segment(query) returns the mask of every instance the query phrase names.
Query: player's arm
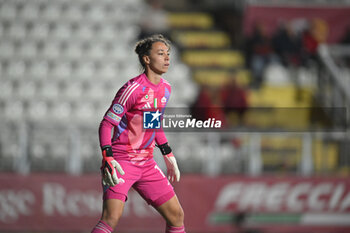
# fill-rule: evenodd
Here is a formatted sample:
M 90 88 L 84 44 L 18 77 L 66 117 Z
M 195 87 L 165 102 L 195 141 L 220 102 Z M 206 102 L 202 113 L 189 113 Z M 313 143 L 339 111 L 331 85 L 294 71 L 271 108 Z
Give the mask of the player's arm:
M 124 175 L 125 173 L 119 163 L 114 159 L 111 144 L 111 133 L 114 126 L 109 122 L 107 120 L 103 119 L 100 125 L 99 130 L 99 134 L 100 142 L 101 146 L 102 156 L 102 163 L 101 167 L 102 175 L 102 179 L 103 185 L 115 186 L 115 185 L 120 183 L 122 180 L 118 178 L 118 176 L 116 172 L 118 170 L 119 174 Z
M 123 179 L 118 178 L 117 171 L 122 175 L 126 174 L 125 173 L 120 165 L 114 158 L 112 150 L 111 132 L 114 127 L 118 126 L 122 118 L 127 111 L 132 107 L 134 99 L 134 95 L 132 95 L 131 87 L 136 85 L 128 84 L 130 85 L 124 85 L 118 92 L 110 107 L 104 116 L 104 117 L 100 124 L 99 131 L 99 137 L 100 145 L 102 153 L 102 164 L 101 168 L 103 180 L 104 185 L 114 186 L 119 183 Z
M 180 172 L 174 155 L 173 155 L 171 147 L 169 146 L 164 132 L 163 129 L 161 129 L 157 131 L 155 139 L 157 144 L 157 146 L 160 150 L 163 156 L 167 169 L 167 175 L 168 179 L 172 182 L 176 180 L 178 183 L 180 179 Z
M 158 130 L 157 129 L 155 139 L 157 146 L 160 150 L 163 156 L 167 169 L 167 176 L 169 180 L 173 182 L 175 179 L 178 183 L 180 179 L 180 172 L 178 167 L 177 162 L 171 148 L 168 144 L 168 141 L 163 130 L 163 128 L 162 128 Z M 171 90 L 171 85 L 166 81 L 165 81 L 169 94 L 167 101 L 168 102 L 170 96 Z M 164 113 L 164 108 L 162 112 Z M 165 107 L 167 104 L 166 102 Z

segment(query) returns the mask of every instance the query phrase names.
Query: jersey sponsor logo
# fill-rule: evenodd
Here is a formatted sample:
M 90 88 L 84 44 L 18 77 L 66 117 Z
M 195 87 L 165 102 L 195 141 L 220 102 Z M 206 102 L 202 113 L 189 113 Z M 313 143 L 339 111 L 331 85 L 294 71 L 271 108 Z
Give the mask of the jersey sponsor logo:
M 143 109 L 151 109 L 151 105 L 148 101 L 142 108 Z
M 167 101 L 166 97 L 164 97 L 161 99 L 161 103 L 165 103 Z
M 110 111 L 108 111 L 107 116 L 113 120 L 117 122 L 120 122 L 121 118 L 122 117 L 117 116 L 117 115 Z
M 119 102 L 121 105 L 125 105 L 125 103 L 126 103 L 128 99 L 135 90 L 135 88 L 136 90 L 138 86 L 139 88 L 139 84 L 135 82 L 136 83 L 132 83 L 134 84 L 128 86 L 124 91 L 119 100 Z
M 160 129 L 161 127 L 161 114 L 158 109 L 156 112 L 154 110 L 153 112 L 149 111 L 143 113 L 143 128 L 146 129 Z
M 118 104 L 114 104 L 113 106 L 113 110 L 115 113 L 120 114 L 124 112 L 124 109 L 122 105 Z

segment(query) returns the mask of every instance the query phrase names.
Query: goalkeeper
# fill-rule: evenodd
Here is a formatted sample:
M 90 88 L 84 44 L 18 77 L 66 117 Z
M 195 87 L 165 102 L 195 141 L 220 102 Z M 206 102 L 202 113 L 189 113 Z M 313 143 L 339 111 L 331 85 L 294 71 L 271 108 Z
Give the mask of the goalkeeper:
M 169 61 L 170 42 L 161 35 L 154 35 L 137 42 L 135 51 L 144 70 L 142 74 L 130 80 L 119 89 L 110 107 L 105 114 L 99 129 L 99 136 L 102 153 L 102 164 L 101 168 L 103 188 L 103 210 L 101 218 L 91 233 L 110 233 L 115 229 L 122 214 L 129 190 L 132 186 L 139 194 L 163 216 L 166 221 L 166 233 L 184 233 L 184 213 L 171 184 L 168 181 L 180 181 L 180 173 L 174 156 L 162 129 L 143 129 L 143 112 L 152 112 L 151 124 L 160 123 L 161 115 L 168 101 L 172 86 L 160 76 L 168 71 Z M 153 151 L 156 144 L 162 152 L 167 168 L 167 178 L 159 168 L 153 158 Z

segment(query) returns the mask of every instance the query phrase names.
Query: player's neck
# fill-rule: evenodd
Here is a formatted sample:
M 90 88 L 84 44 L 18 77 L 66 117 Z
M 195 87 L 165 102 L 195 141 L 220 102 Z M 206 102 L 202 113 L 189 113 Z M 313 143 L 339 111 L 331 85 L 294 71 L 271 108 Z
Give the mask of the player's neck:
M 155 73 L 148 70 L 146 70 L 145 73 L 150 82 L 156 85 L 158 85 L 161 79 L 161 75 Z

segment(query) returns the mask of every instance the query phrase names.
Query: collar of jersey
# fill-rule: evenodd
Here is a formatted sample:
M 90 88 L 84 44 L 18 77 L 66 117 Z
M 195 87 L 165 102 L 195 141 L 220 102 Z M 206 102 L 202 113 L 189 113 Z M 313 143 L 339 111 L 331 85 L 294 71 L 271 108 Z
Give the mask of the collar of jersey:
M 157 84 L 155 84 L 150 81 L 145 73 L 142 74 L 142 75 L 145 80 L 149 85 L 155 89 L 157 89 L 162 82 L 163 82 L 162 78 L 161 78 L 159 83 Z

